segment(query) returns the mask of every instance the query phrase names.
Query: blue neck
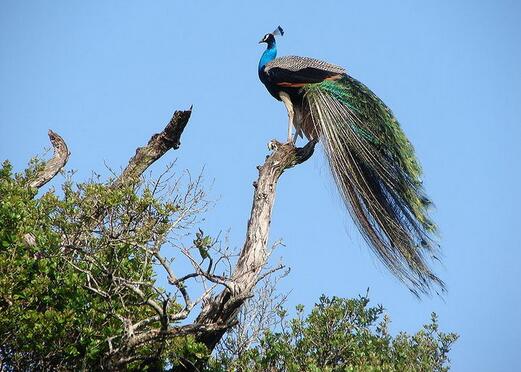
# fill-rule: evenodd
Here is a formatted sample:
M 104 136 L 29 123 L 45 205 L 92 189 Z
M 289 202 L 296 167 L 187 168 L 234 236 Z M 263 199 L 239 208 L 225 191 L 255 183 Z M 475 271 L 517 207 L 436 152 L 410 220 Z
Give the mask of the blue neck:
M 266 64 L 276 58 L 277 52 L 276 44 L 274 40 L 273 42 L 269 43 L 267 48 L 262 55 L 260 59 L 258 68 L 259 72 L 260 73 Z

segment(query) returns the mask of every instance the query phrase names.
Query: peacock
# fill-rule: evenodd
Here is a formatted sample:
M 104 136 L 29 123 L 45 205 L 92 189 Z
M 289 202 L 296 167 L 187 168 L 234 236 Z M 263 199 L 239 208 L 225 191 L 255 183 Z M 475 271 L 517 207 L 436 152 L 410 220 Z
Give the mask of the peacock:
M 348 74 L 344 68 L 327 62 L 311 58 L 294 56 L 277 57 L 277 48 L 275 36 L 283 36 L 284 30 L 279 26 L 275 31 L 265 35 L 258 43 L 266 43 L 267 47 L 260 59 L 258 67 L 259 78 L 273 97 L 284 103 L 288 113 L 288 142 L 295 143 L 298 137 L 304 137 L 321 143 L 334 179 L 344 203 L 365 240 L 385 266 L 415 294 L 445 291 L 445 285 L 429 268 L 429 261 L 438 257 L 437 228 L 427 213 L 432 203 L 424 192 L 421 179 L 422 171 L 413 148 L 392 112 L 369 88 Z

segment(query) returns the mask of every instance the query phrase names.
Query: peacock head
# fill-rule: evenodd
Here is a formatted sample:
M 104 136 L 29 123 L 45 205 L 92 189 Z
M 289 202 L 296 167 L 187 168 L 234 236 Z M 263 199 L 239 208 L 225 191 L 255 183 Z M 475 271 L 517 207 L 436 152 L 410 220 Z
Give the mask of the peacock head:
M 275 36 L 279 36 L 278 35 L 282 36 L 284 33 L 283 29 L 279 26 L 271 33 L 269 33 L 265 35 L 264 36 L 259 42 L 260 43 L 266 43 L 268 44 L 268 48 L 272 47 L 275 43 Z

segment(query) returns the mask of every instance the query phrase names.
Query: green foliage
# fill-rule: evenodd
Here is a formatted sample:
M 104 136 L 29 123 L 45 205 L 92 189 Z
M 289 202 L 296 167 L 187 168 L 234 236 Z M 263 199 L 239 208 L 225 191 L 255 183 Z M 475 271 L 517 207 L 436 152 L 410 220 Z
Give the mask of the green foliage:
M 99 305 L 96 301 L 85 303 L 88 295 L 81 285 L 80 275 L 66 265 L 61 254 L 59 244 L 60 238 L 51 217 L 56 211 L 58 204 L 55 195 L 49 194 L 35 201 L 36 190 L 27 186 L 28 175 L 35 171 L 33 166 L 25 176 L 19 175 L 13 176 L 10 164 L 5 162 L 0 172 L 0 306 L 1 310 L 0 323 L 0 333 L 4 342 L 0 350 L 2 359 L 8 365 L 19 368 L 28 367 L 33 361 L 37 361 L 34 368 L 57 364 L 68 366 L 70 361 L 81 355 L 86 359 L 94 358 L 97 353 L 96 347 L 89 336 L 97 326 L 102 316 L 90 317 Z M 35 244 L 29 245 L 23 239 L 29 233 L 33 238 Z
M 53 190 L 35 199 L 38 190 L 29 187 L 29 183 L 42 165 L 34 160 L 25 174 L 13 174 L 11 165 L 5 161 L 0 170 L 0 341 L 0 360 L 3 366 L 15 370 L 26 370 L 98 368 L 105 364 L 110 344 L 114 349 L 120 345 L 125 326 L 124 319 L 134 323 L 155 315 L 151 308 L 143 305 L 143 297 L 162 301 L 162 295 L 154 286 L 155 274 L 149 252 L 139 247 L 149 248 L 164 240 L 172 225 L 170 217 L 176 214 L 179 207 L 173 203 L 158 200 L 149 187 L 137 185 L 115 188 L 93 182 L 75 185 L 68 181 L 63 185 L 60 198 Z M 151 355 L 164 362 L 166 356 L 157 356 L 157 346 L 152 343 L 132 349 L 133 356 L 142 355 L 150 361 Z M 131 290 L 121 290 L 121 283 L 138 282 L 143 283 L 140 288 L 144 296 L 139 296 Z M 186 342 L 181 340 L 170 351 L 187 349 Z M 141 370 L 144 366 L 130 363 L 127 368 Z M 170 303 L 168 308 L 172 313 L 179 309 L 178 305 Z M 96 224 L 101 209 L 104 219 Z M 150 322 L 150 327 L 158 326 L 157 322 Z
M 158 181 L 149 185 L 140 182 L 115 188 L 94 181 L 78 184 L 66 180 L 58 194 L 52 190 L 38 197 L 37 190 L 28 186 L 43 164 L 35 159 L 23 174 L 13 174 L 11 165 L 5 161 L 0 170 L 0 360 L 3 370 L 114 370 L 113 359 L 124 360 L 116 369 L 159 371 L 169 368 L 180 370 L 188 366 L 203 365 L 210 356 L 206 346 L 196 342 L 193 334 L 167 337 L 159 331 L 168 330 L 175 322 L 164 324 L 148 301 L 153 301 L 166 311 L 169 319 L 183 310 L 183 306 L 156 284 L 157 275 L 155 255 L 174 229 L 184 229 L 182 221 L 194 211 L 184 207 L 182 199 L 192 208 L 200 197 L 197 191 L 190 197 L 164 199 L 157 195 Z M 249 346 L 239 356 L 223 353 L 211 358 L 208 371 L 445 371 L 448 367 L 448 352 L 457 335 L 439 332 L 436 317 L 415 335 L 399 334 L 393 338 L 388 332 L 388 318 L 383 316 L 383 307 L 368 307 L 369 300 L 365 297 L 351 300 L 322 297 L 308 316 L 304 316 L 304 307 L 298 306 L 296 319 L 287 320 L 286 312 L 279 307 L 275 309 L 283 327 L 278 331 L 267 329 L 259 344 Z M 203 259 L 213 260 L 209 253 L 216 241 L 199 229 L 195 232 L 192 247 Z M 129 347 L 126 342 L 133 336 L 146 337 L 160 335 Z M 177 288 L 187 290 L 182 282 Z M 136 326 L 129 332 L 128 325 Z
M 209 257 L 208 249 L 212 246 L 212 239 L 210 236 L 206 236 L 203 231 L 200 228 L 196 234 L 196 238 L 193 242 L 194 246 L 199 250 L 200 255 L 203 260 Z
M 287 320 L 284 310 L 279 314 L 282 320 L 282 330 L 278 332 L 268 330 L 259 344 L 249 348 L 237 358 L 224 354 L 219 355 L 213 362 L 214 371 L 232 370 L 237 371 L 286 371 L 290 372 L 305 371 L 313 372 L 382 371 L 447 371 L 449 367 L 448 352 L 458 336 L 452 333 L 447 334 L 439 331 L 436 315 L 432 313 L 432 321 L 413 336 L 402 332 L 393 338 L 388 332 L 389 318 L 384 313 L 382 306 L 368 307 L 369 300 L 366 296 L 355 299 L 330 298 L 322 296 L 309 315 L 305 316 L 303 306 L 297 306 L 297 318 Z

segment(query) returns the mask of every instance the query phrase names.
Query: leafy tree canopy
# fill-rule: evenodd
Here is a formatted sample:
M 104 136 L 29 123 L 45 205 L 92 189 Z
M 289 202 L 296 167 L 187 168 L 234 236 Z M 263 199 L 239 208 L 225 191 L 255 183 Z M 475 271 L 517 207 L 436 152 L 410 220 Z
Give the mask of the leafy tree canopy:
M 448 352 L 458 336 L 453 333 L 444 333 L 439 330 L 437 316 L 433 312 L 431 321 L 413 336 L 402 332 L 394 337 L 389 334 L 388 328 L 390 320 L 382 306 L 371 307 L 367 296 L 351 299 L 323 296 L 306 317 L 302 305 L 297 306 L 297 317 L 288 321 L 286 311 L 279 309 L 281 324 L 279 331 L 267 330 L 261 338 L 259 343 L 245 350 L 239 355 L 231 355 L 225 351 L 220 353 L 214 363 L 216 370 L 257 371 L 286 371 L 290 372 L 305 371 L 313 372 L 382 371 L 447 371 L 449 367 Z
M 193 225 L 205 204 L 199 186 L 191 184 L 185 192 L 177 193 L 165 188 L 165 182 L 158 180 L 151 182 L 138 181 L 115 188 L 93 181 L 77 184 L 67 179 L 59 193 L 51 190 L 38 197 L 38 190 L 30 187 L 30 181 L 44 164 L 34 160 L 24 173 L 14 174 L 9 163 L 5 161 L 0 170 L 0 370 L 189 370 L 194 366 L 206 371 L 446 371 L 449 367 L 448 352 L 458 336 L 439 331 L 436 316 L 415 335 L 401 333 L 393 337 L 388 332 L 389 320 L 381 306 L 371 307 L 367 296 L 351 299 L 321 297 L 309 314 L 305 315 L 303 306 L 298 306 L 296 319 L 289 319 L 282 305 L 259 307 L 251 300 L 241 312 L 255 310 L 256 318 L 276 317 L 278 326 L 263 321 L 256 339 L 245 344 L 230 331 L 213 357 L 204 344 L 196 342 L 191 325 L 176 327 L 189 314 L 188 288 L 181 282 L 171 281 L 179 289 L 173 294 L 158 285 L 158 267 L 171 269 L 169 261 L 158 253 L 174 230 L 181 230 L 193 243 L 190 247 L 180 248 L 195 266 L 196 274 L 215 281 L 211 270 L 202 273 L 200 263 L 219 258 L 230 259 L 221 251 L 215 251 L 214 240 Z M 241 327 L 253 327 L 255 322 L 244 322 Z M 182 280 L 194 277 L 191 273 Z

